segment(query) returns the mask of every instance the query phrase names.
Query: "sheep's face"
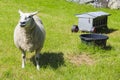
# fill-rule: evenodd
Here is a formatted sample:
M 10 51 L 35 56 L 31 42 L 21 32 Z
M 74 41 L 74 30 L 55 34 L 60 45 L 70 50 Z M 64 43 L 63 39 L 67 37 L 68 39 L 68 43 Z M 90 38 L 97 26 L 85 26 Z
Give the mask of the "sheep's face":
M 28 27 L 31 23 L 33 19 L 33 16 L 37 14 L 37 12 L 29 13 L 23 13 L 23 12 L 19 10 L 20 16 L 20 22 L 19 23 L 21 27 L 26 27 L 24 26 Z

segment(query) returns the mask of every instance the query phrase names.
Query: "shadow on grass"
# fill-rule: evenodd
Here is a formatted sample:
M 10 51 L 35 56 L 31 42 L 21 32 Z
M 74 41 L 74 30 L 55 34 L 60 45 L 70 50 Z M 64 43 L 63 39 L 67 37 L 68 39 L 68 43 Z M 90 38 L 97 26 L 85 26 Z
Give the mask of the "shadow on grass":
M 108 45 L 103 48 L 105 50 L 111 50 L 112 48 L 112 46 Z
M 42 67 L 47 68 L 45 67 L 49 66 L 53 68 L 56 69 L 61 66 L 64 65 L 64 60 L 63 53 L 61 52 L 56 53 L 54 52 L 45 52 L 42 54 L 40 54 L 40 58 L 39 61 L 40 67 Z M 35 56 L 31 57 L 30 61 L 33 62 L 34 65 L 36 65 L 35 60 Z
M 109 31 L 107 32 L 108 34 L 114 32 L 118 30 L 116 29 L 111 29 L 113 28 L 107 30 Z
M 97 45 L 90 43 L 92 44 L 81 43 L 80 45 L 82 46 L 79 46 L 79 48 L 85 50 L 89 51 L 93 50 L 95 52 L 97 50 L 102 50 L 109 51 L 113 48 L 110 44 L 104 45 Z
M 103 33 L 107 34 L 117 31 L 117 29 L 110 28 L 108 29 L 99 29 L 99 27 L 96 31 L 96 33 Z

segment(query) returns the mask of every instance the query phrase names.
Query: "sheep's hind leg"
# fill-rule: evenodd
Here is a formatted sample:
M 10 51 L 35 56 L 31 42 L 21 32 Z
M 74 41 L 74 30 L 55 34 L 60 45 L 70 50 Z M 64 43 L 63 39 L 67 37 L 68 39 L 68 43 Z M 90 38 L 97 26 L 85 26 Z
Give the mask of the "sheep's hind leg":
M 35 59 L 37 71 L 38 70 L 40 69 L 39 60 L 40 57 L 39 50 L 36 50 Z
M 26 55 L 25 51 L 22 51 L 22 68 L 26 67 L 25 66 L 26 59 Z

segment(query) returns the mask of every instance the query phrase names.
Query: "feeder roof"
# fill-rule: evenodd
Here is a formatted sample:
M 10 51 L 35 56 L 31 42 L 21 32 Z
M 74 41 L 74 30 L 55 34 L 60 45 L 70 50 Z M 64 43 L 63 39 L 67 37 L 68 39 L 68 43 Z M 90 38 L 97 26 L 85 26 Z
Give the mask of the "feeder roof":
M 92 12 L 81 14 L 77 14 L 76 17 L 83 18 L 94 18 L 102 16 L 109 16 L 111 14 L 101 11 L 97 11 L 99 12 Z

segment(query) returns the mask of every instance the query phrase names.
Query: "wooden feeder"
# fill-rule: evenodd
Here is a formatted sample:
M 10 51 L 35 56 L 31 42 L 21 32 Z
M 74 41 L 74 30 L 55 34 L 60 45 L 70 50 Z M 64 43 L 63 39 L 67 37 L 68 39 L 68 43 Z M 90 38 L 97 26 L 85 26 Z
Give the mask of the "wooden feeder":
M 78 20 L 78 24 L 79 30 L 83 31 L 94 32 L 95 32 L 95 31 L 98 27 L 99 29 L 102 28 L 107 28 L 105 29 L 109 28 L 107 26 L 107 22 L 108 16 L 111 14 L 101 11 L 97 11 L 99 12 L 92 12 L 81 14 L 77 14 L 76 17 L 80 18 Z

